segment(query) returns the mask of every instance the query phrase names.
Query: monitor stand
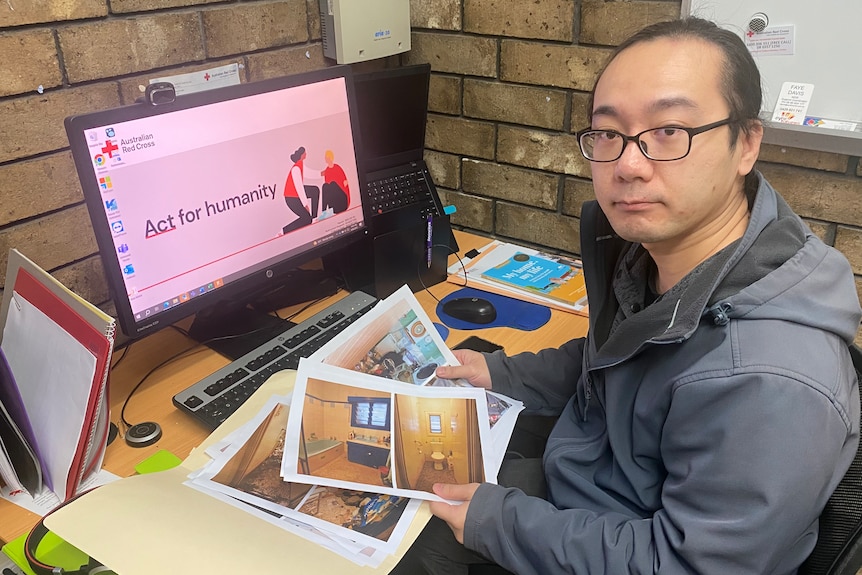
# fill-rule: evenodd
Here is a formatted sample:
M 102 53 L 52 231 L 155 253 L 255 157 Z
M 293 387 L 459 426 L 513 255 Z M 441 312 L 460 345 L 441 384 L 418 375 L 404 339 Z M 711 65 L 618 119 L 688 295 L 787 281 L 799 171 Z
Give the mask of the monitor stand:
M 188 333 L 191 337 L 232 360 L 239 358 L 294 326 L 293 322 L 281 319 L 269 313 L 286 307 L 333 295 L 339 289 L 331 274 L 323 270 L 294 269 L 279 278 L 279 285 L 264 292 L 231 300 L 225 300 L 198 312 Z
M 232 360 L 239 358 L 293 326 L 292 322 L 246 307 L 235 307 L 225 302 L 198 312 L 189 330 L 190 337 Z

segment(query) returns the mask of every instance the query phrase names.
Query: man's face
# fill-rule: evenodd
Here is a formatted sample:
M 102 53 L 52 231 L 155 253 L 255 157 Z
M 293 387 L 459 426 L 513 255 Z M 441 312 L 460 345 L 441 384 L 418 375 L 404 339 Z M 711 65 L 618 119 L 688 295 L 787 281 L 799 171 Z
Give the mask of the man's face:
M 760 130 L 747 137 L 741 130 L 734 149 L 730 145 L 730 126 L 724 126 L 694 136 L 689 154 L 683 159 L 662 162 L 647 159 L 634 143 L 628 143 L 621 158 L 613 162 L 591 164 L 596 197 L 615 231 L 626 240 L 643 243 L 647 249 L 670 253 L 706 241 L 719 234 L 744 202 L 743 177 L 754 166 L 760 141 Z M 632 136 L 644 130 L 666 126 L 694 128 L 722 120 L 730 115 L 720 87 L 720 76 L 723 59 L 721 52 L 710 44 L 694 39 L 661 39 L 634 45 L 620 53 L 609 65 L 595 87 L 592 129 L 611 129 Z

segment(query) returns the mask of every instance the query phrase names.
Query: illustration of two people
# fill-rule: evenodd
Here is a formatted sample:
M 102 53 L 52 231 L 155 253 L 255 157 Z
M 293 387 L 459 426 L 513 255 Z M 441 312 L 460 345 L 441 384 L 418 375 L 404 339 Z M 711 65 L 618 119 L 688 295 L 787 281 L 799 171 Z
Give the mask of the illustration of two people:
M 346 210 L 349 204 L 349 188 L 345 172 L 339 165 L 334 163 L 334 153 L 327 149 L 324 155 L 327 167 L 320 171 L 324 181 L 321 188 L 306 184 L 304 163 L 307 157 L 307 153 L 304 147 L 299 147 L 290 157 L 293 164 L 289 172 L 284 189 L 284 197 L 287 207 L 299 217 L 282 228 L 284 234 L 312 223 L 318 216 L 318 207 L 325 214 L 330 213 L 337 214 Z M 310 202 L 310 213 L 299 195 L 300 189 Z

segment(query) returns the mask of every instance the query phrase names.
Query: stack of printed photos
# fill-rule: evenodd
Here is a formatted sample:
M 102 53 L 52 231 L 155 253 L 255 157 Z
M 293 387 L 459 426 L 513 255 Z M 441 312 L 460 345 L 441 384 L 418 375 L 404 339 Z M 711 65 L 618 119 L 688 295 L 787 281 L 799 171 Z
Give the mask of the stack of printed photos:
M 376 566 L 397 549 L 423 500 L 443 501 L 431 490 L 435 483 L 495 482 L 522 403 L 471 385 L 464 380 L 447 380 L 436 377 L 436 367 L 458 363 L 407 286 L 402 287 L 300 365 L 291 397 L 273 396 L 257 416 L 208 451 L 212 462 L 189 476 L 188 485 L 226 501 L 363 565 Z

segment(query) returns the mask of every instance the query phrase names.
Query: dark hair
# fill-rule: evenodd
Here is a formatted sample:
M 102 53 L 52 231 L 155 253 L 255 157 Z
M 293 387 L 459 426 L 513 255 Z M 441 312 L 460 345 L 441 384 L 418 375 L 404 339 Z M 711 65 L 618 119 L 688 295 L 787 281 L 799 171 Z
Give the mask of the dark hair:
M 299 147 L 290 157 L 291 161 L 296 162 L 300 160 L 302 156 L 306 151 L 304 147 Z
M 730 109 L 730 117 L 733 122 L 730 126 L 731 146 L 735 145 L 740 127 L 747 135 L 754 122 L 758 120 L 762 102 L 761 76 L 756 64 L 749 51 L 742 40 L 736 33 L 720 27 L 713 22 L 698 18 L 686 18 L 653 24 L 639 31 L 618 46 L 605 64 L 597 79 L 589 98 L 588 111 L 588 120 L 592 121 L 592 111 L 594 102 L 595 86 L 611 62 L 623 51 L 637 44 L 665 38 L 688 38 L 701 40 L 715 46 L 721 50 L 724 58 L 721 82 L 722 94 Z

